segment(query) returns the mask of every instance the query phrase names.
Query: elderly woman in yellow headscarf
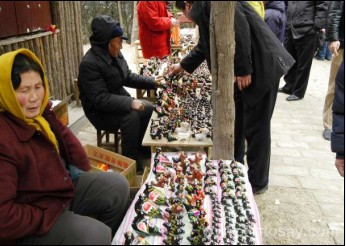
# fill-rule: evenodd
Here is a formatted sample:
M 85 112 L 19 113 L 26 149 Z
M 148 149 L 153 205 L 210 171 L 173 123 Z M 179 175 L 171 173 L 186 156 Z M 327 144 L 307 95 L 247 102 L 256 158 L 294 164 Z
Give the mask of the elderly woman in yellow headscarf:
M 54 113 L 50 108 L 48 82 L 39 59 L 30 51 L 26 49 L 20 49 L 0 56 L 0 196 L 0 243 L 16 242 L 18 244 L 110 244 L 112 237 L 120 224 L 127 209 L 129 198 L 129 189 L 127 181 L 122 175 L 115 173 L 91 173 L 87 156 L 79 141 L 69 129 L 59 122 Z M 99 220 L 86 216 L 91 214 Z

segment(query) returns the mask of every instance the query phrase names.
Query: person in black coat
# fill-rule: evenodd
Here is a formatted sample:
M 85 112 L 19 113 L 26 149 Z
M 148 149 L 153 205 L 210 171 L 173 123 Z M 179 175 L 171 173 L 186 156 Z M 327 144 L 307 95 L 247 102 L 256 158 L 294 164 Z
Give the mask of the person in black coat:
M 287 50 L 293 57 L 296 61 L 296 63 L 290 70 L 285 77 L 286 85 L 279 89 L 279 92 L 285 93 L 291 95 L 286 98 L 287 101 L 296 101 L 304 98 L 308 83 L 312 62 L 318 43 L 318 34 L 325 27 L 328 8 L 328 4 L 327 1 L 288 1 L 286 31 L 286 37 L 284 45 Z
M 333 107 L 333 124 L 331 138 L 331 145 L 332 151 L 336 153 L 335 165 L 340 175 L 344 178 L 344 168 L 345 146 L 345 75 L 344 60 L 340 67 L 336 78 L 335 93 Z
M 265 23 L 252 8 L 250 5 L 242 1 L 237 1 L 235 16 L 235 37 L 236 45 L 234 65 L 235 83 L 235 88 L 234 95 L 236 110 L 235 125 L 235 160 L 244 164 L 245 144 L 245 138 L 248 144 L 247 155 L 247 163 L 249 167 L 249 180 L 252 186 L 254 193 L 260 193 L 266 190 L 269 182 L 270 148 L 271 143 L 270 136 L 270 123 L 276 99 L 279 79 L 294 63 L 293 59 L 282 46 L 279 41 Z M 172 69 L 172 73 L 178 73 L 184 70 L 191 73 L 206 59 L 209 69 L 211 68 L 210 53 L 209 27 L 210 15 L 210 1 L 176 1 L 177 7 L 182 10 L 184 14 L 198 25 L 200 34 L 200 38 L 198 43 L 188 55 L 178 64 L 173 65 Z
M 92 20 L 91 26 L 93 34 L 90 38 L 91 47 L 82 59 L 79 69 L 78 84 L 80 92 L 80 97 L 85 115 L 95 127 L 94 128 L 115 132 L 120 128 L 122 136 L 121 146 L 122 148 L 122 154 L 137 161 L 137 171 L 141 172 L 143 168 L 138 157 L 141 144 L 149 121 L 153 110 L 152 103 L 142 100 L 133 99 L 123 86 L 144 89 L 154 89 L 157 85 L 152 77 L 146 77 L 132 73 L 129 69 L 126 61 L 120 51 L 122 47 L 122 41 L 125 37 L 119 23 L 108 16 L 98 16 Z

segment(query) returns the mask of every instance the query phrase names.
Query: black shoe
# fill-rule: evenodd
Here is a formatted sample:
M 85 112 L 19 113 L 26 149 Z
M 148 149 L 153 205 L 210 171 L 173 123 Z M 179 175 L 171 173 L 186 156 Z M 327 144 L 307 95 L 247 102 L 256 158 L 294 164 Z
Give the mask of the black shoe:
M 279 87 L 278 92 L 290 95 L 292 93 L 284 87 L 281 88 L 280 89 Z
M 291 95 L 287 97 L 286 100 L 289 101 L 297 101 L 303 99 L 295 95 Z
M 322 134 L 324 139 L 330 141 L 331 139 L 331 129 L 326 129 L 322 132 L 324 133 Z
M 252 188 L 254 196 L 255 195 L 262 194 L 268 190 L 268 185 L 262 188 L 258 188 L 254 187 Z

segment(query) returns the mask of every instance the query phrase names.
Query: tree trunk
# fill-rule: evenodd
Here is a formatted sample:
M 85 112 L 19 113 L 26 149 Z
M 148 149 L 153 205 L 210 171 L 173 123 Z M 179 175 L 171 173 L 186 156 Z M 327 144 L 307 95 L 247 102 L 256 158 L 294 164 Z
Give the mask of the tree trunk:
M 234 130 L 235 106 L 233 97 L 234 93 L 234 55 L 235 51 L 234 30 L 234 17 L 236 2 L 234 1 L 211 1 L 211 8 L 210 35 L 210 47 L 213 87 L 213 94 L 212 98 L 213 108 L 213 142 L 212 159 L 222 159 L 227 160 L 234 159 Z
M 121 27 L 124 29 L 123 17 L 122 14 L 121 1 L 117 1 L 118 5 L 118 6 L 119 19 Z
M 134 8 L 133 13 L 133 22 L 132 26 L 131 41 L 131 45 L 134 45 L 134 43 L 137 39 L 138 41 L 138 24 L 137 7 L 137 1 L 133 1 Z

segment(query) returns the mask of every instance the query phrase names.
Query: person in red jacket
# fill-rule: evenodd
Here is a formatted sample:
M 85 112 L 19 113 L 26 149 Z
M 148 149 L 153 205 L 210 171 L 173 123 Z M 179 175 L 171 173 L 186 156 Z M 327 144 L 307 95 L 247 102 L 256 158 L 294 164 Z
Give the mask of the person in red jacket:
M 110 244 L 112 239 L 126 212 L 129 204 L 129 186 L 127 181 L 120 173 L 93 173 L 89 172 L 91 168 L 86 153 L 78 140 L 71 131 L 58 120 L 54 112 L 50 109 L 52 104 L 49 100 L 49 91 L 48 82 L 39 59 L 30 51 L 26 49 L 20 49 L 0 55 L 0 192 L 0 244 L 51 245 L 61 244 L 78 245 L 86 244 L 97 245 Z
M 149 59 L 152 57 L 157 57 L 161 59 L 166 56 L 170 56 L 170 30 L 172 26 L 177 26 L 178 22 L 168 10 L 167 7 L 167 1 L 139 1 L 137 8 L 138 15 L 139 37 L 144 58 Z

